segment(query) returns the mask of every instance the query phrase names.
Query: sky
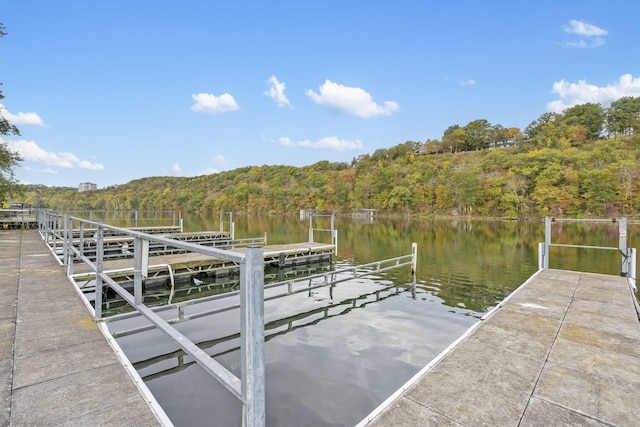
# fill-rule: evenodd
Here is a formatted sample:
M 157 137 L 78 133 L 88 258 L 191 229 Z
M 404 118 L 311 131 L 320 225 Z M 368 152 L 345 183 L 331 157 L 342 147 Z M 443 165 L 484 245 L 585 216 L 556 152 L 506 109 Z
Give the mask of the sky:
M 80 182 L 91 182 L 102 188 L 152 176 L 199 176 L 247 166 L 278 165 L 307 166 L 322 160 L 349 163 L 359 156 L 409 141 L 440 139 L 447 128 L 480 119 L 521 130 L 545 113 L 589 102 L 605 105 L 623 96 L 640 96 L 640 26 L 640 1 L 422 1 L 394 0 L 288 1 L 120 0 L 100 1 L 0 0 L 0 20 L 8 34 L 0 39 L 0 81 L 5 99 L 1 100 L 0 113 L 22 131 L 20 136 L 0 136 L 0 140 L 24 159 L 14 172 L 21 183 L 77 187 Z

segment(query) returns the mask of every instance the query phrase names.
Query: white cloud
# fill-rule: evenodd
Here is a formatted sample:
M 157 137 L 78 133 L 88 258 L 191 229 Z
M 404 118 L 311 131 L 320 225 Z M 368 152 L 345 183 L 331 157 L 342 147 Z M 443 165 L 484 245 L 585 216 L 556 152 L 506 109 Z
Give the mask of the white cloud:
M 589 48 L 601 46 L 605 44 L 603 36 L 607 36 L 608 32 L 601 28 L 583 21 L 574 20 L 570 20 L 568 24 L 563 27 L 563 30 L 567 33 L 585 37 L 578 40 L 567 41 L 563 43 L 563 46 L 571 48 Z
M 322 138 L 316 141 L 305 140 L 297 141 L 291 141 L 291 139 L 287 137 L 280 137 L 278 141 L 281 145 L 289 147 L 304 147 L 316 149 L 327 149 L 339 151 L 354 149 L 362 149 L 364 144 L 359 140 L 352 141 L 348 140 L 342 140 L 334 136 Z
M 626 74 L 621 76 L 617 82 L 601 87 L 589 84 L 584 80 L 579 80 L 578 83 L 572 83 L 562 80 L 553 84 L 552 92 L 558 95 L 560 99 L 551 102 L 547 104 L 547 110 L 554 112 L 561 112 L 566 109 L 576 105 L 588 103 L 599 103 L 604 105 L 625 96 L 630 96 L 635 97 L 640 96 L 640 78 L 635 78 L 630 74 Z
M 9 121 L 12 125 L 28 125 L 45 126 L 42 120 L 37 114 L 32 112 L 26 113 L 20 112 L 16 114 L 10 113 L 3 104 L 0 104 L 0 115 Z
M 175 162 L 172 167 L 172 171 L 177 175 L 181 175 L 182 173 L 179 163 Z
M 232 95 L 225 93 L 219 96 L 205 93 L 193 94 L 192 97 L 196 102 L 190 109 L 196 112 L 201 112 L 215 114 L 223 112 L 239 110 L 239 107 Z
M 284 93 L 285 87 L 285 82 L 279 82 L 275 75 L 272 75 L 268 81 L 270 85 L 270 89 L 262 94 L 268 96 L 274 100 L 280 107 L 287 105 L 291 106 L 290 102 Z
M 222 165 L 226 164 L 226 160 L 224 156 L 218 154 L 213 157 L 211 161 L 215 164 Z
M 469 80 L 463 80 L 459 81 L 460 85 L 463 86 L 472 86 L 476 84 L 476 81 L 472 79 L 467 79 Z
M 564 31 L 568 33 L 581 35 L 586 37 L 599 36 L 603 36 L 608 34 L 607 31 L 594 25 L 587 23 L 583 21 L 574 20 L 570 20 L 568 25 L 564 26 Z
M 71 153 L 63 152 L 58 154 L 44 150 L 33 141 L 23 140 L 14 140 L 4 141 L 0 140 L 0 142 L 6 142 L 10 150 L 19 154 L 22 158 L 25 161 L 69 169 L 76 167 L 91 170 L 104 170 L 104 165 L 97 163 L 93 163 L 86 160 L 81 160 Z
M 206 168 L 204 172 L 203 171 L 203 175 L 207 175 L 216 174 L 220 172 L 218 169 L 212 168 Z
M 40 172 L 48 174 L 57 174 L 58 172 L 59 171 L 49 168 L 44 168 L 46 169 L 41 169 Z
M 370 118 L 382 115 L 390 115 L 400 107 L 395 101 L 386 101 L 383 105 L 379 105 L 373 101 L 372 96 L 367 92 L 361 88 L 344 86 L 327 80 L 319 88 L 320 95 L 311 90 L 307 90 L 306 93 L 313 101 L 320 105 L 324 105 L 330 108 L 346 112 L 364 118 Z

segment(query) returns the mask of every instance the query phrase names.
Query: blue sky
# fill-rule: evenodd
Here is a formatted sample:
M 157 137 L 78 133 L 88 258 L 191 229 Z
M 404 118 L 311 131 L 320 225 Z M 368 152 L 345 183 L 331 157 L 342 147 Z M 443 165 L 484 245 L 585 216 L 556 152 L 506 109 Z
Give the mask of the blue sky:
M 309 165 L 321 160 L 350 162 L 354 157 L 411 140 L 440 139 L 447 126 L 483 119 L 507 127 L 523 128 L 544 113 L 588 102 L 608 103 L 622 96 L 640 96 L 639 28 L 640 2 L 624 1 L 385 1 L 206 1 L 122 0 L 100 1 L 0 0 L 0 19 L 9 34 L 0 39 L 0 80 L 5 97 L 0 113 L 21 129 L 21 136 L 6 136 L 1 139 L 25 158 L 15 175 L 23 183 L 76 187 L 81 182 L 94 182 L 100 188 L 150 176 L 195 176 L 254 165 Z

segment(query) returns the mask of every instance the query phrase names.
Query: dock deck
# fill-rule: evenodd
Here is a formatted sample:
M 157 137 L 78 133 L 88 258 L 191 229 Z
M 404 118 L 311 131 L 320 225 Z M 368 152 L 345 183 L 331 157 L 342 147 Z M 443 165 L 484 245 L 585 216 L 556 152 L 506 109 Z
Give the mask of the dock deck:
M 424 369 L 362 422 L 360 426 L 525 426 L 587 425 L 592 426 L 640 426 L 640 326 L 634 294 L 623 277 L 554 270 L 545 270 L 536 274 L 502 304 L 479 322 L 467 334 Z
M 2 385 L 0 403 L 0 426 L 63 425 L 161 425 L 164 414 L 155 413 L 99 329 L 65 274 L 65 269 L 58 264 L 37 230 L 0 231 L 0 380 Z
M 234 262 L 196 253 L 184 253 L 153 256 L 149 260 L 149 277 L 156 279 L 166 279 L 170 276 L 166 266 L 170 266 L 172 273 L 175 277 L 190 277 L 196 274 L 212 274 L 221 273 L 228 274 L 229 271 L 238 269 L 239 265 Z M 336 245 L 313 242 L 305 242 L 276 245 L 270 245 L 264 246 L 264 263 L 280 266 L 291 265 L 313 262 L 331 258 L 335 254 Z M 110 277 L 117 281 L 133 281 L 132 259 L 111 259 L 104 262 L 104 271 L 109 271 Z M 77 282 L 88 281 L 94 279 L 94 272 L 85 264 L 79 264 L 74 267 L 74 278 Z M 238 247 L 227 250 L 237 253 L 245 253 L 245 247 Z

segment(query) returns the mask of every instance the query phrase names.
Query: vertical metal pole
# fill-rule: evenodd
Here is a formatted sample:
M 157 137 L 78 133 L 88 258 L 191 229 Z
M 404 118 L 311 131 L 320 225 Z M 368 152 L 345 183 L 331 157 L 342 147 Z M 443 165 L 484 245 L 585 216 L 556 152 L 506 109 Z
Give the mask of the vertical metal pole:
M 67 234 L 68 238 L 67 246 L 67 276 L 72 276 L 74 273 L 74 252 L 72 251 L 74 238 L 73 235 L 73 220 L 71 216 L 67 220 L 67 230 L 69 230 Z
M 619 223 L 619 243 L 618 248 L 622 255 L 621 267 L 621 271 L 620 275 L 624 277 L 628 277 L 629 270 L 628 259 L 629 255 L 627 249 L 627 218 L 623 217 Z
M 337 256 L 338 252 L 338 230 L 333 230 L 333 243 L 335 247 L 334 252 L 334 256 L 338 257 Z
M 412 244 L 412 274 L 415 274 L 417 270 L 417 243 L 415 242 L 413 243 Z
M 103 263 L 104 249 L 103 245 L 104 239 L 104 233 L 101 220 L 98 225 L 96 245 L 96 269 L 95 292 L 95 300 L 94 304 L 95 316 L 98 320 L 102 318 L 102 307 L 103 285 L 101 274 L 103 271 Z
M 134 304 L 139 306 L 142 302 L 142 239 L 135 236 L 134 241 Z
M 224 232 L 223 213 L 224 212 L 220 211 L 219 218 L 220 228 L 220 232 Z
M 84 223 L 81 219 L 79 225 L 79 251 L 81 256 L 84 256 Z
M 241 308 L 241 370 L 243 406 L 243 426 L 252 427 L 264 426 L 266 421 L 265 410 L 265 377 L 264 354 L 264 250 L 262 246 L 252 245 L 246 247 L 246 256 L 245 261 L 241 266 L 241 288 L 240 292 Z
M 636 248 L 628 248 L 629 258 L 629 272 L 628 279 L 631 283 L 633 289 L 637 291 L 637 275 L 636 277 L 637 272 L 636 268 L 637 264 L 636 253 Z
M 63 265 L 68 266 L 68 257 L 69 249 L 68 247 L 69 243 L 71 230 L 70 232 L 69 227 L 69 218 L 68 214 L 64 214 L 63 219 L 63 228 L 64 226 L 63 233 Z
M 312 243 L 313 241 L 313 214 L 312 214 L 308 217 L 310 218 L 309 233 L 309 243 Z
M 549 266 L 549 249 L 551 242 L 551 218 L 549 217 L 545 217 L 545 242 L 544 259 L 543 268 L 548 270 Z
M 231 222 L 230 225 L 230 239 L 233 240 L 235 239 L 235 226 L 234 222 Z
M 539 243 L 538 244 L 538 269 L 544 269 L 544 265 L 545 253 L 544 254 L 545 248 L 545 243 L 541 242 Z

